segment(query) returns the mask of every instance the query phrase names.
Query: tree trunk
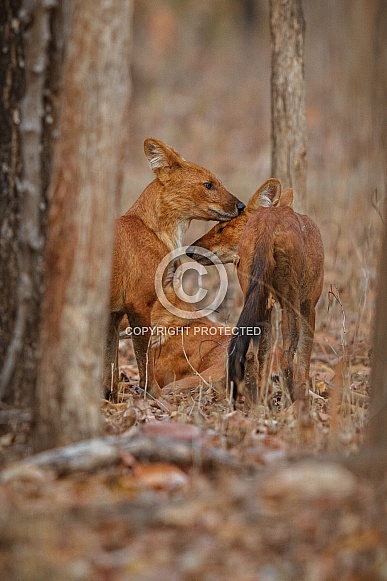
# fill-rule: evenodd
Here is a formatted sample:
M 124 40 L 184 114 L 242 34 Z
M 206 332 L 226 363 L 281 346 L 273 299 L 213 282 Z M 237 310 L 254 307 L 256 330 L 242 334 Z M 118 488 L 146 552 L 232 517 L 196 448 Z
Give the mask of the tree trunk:
M 301 0 L 270 0 L 270 21 L 272 56 L 271 81 L 272 127 L 272 177 L 276 177 L 282 182 L 283 188 L 292 187 L 295 191 L 295 206 L 305 212 L 306 207 L 306 106 L 304 72 L 304 47 L 305 25 L 302 11 Z
M 46 252 L 46 289 L 42 314 L 41 343 L 41 357 L 34 414 L 34 449 L 40 450 L 67 444 L 85 438 L 96 436 L 100 429 L 99 397 L 101 393 L 103 358 L 107 320 L 109 287 L 115 211 L 119 186 L 119 162 L 127 131 L 126 120 L 130 91 L 129 65 L 131 44 L 130 39 L 132 0 L 95 2 L 95 0 L 74 0 L 71 29 L 64 74 L 64 88 L 62 102 L 59 141 L 55 155 L 49 228 Z
M 30 406 L 35 385 L 38 356 L 38 342 L 40 318 L 40 308 L 43 292 L 43 259 L 48 201 L 47 196 L 48 177 L 51 172 L 51 155 L 56 128 L 57 108 L 56 96 L 59 90 L 63 40 L 63 15 L 60 3 L 53 9 L 47 2 L 23 3 L 19 0 L 6 0 L 0 13 L 1 43 L 3 49 L 0 54 L 0 84 L 2 88 L 0 103 L 0 162 L 1 166 L 0 237 L 0 359 L 3 364 L 0 376 L 0 399 L 10 405 L 25 409 Z
M 21 0 L 6 0 L 4 8 L 0 12 L 0 26 L 1 44 L 4 49 L 0 53 L 0 84 L 2 91 L 0 102 L 0 192 L 0 318 L 0 359 L 3 364 L 0 379 L 0 400 L 9 399 L 10 395 L 10 377 L 13 373 L 16 366 L 11 360 L 8 364 L 10 371 L 5 370 L 8 360 L 7 353 L 12 342 L 14 325 L 17 309 L 16 292 L 18 284 L 17 234 L 20 221 L 19 212 L 20 201 L 16 184 L 21 172 L 20 137 L 19 129 L 20 117 L 20 102 L 23 93 L 25 78 L 24 70 L 19 63 L 24 60 L 22 40 L 22 33 L 19 20 L 17 26 L 12 26 L 12 22 L 17 19 Z M 15 359 L 18 354 L 16 351 L 12 358 Z
M 387 228 L 385 228 L 379 271 L 378 292 L 376 306 L 374 341 L 374 359 L 371 382 L 372 402 L 370 412 L 370 424 L 369 429 L 371 446 L 387 450 L 387 361 L 386 357 L 387 349 L 387 305 L 386 301 L 387 291 Z M 375 57 L 374 61 L 375 73 L 373 97 L 374 97 L 374 130 L 375 139 L 379 144 L 380 152 L 379 161 L 384 177 L 384 192 L 380 192 L 381 198 L 385 198 L 387 191 L 387 114 L 386 110 L 387 96 L 387 48 L 385 37 L 387 26 L 387 14 L 384 1 L 379 0 L 375 23 Z
M 378 448 L 387 448 L 387 361 L 386 357 L 387 349 L 387 307 L 386 303 L 387 289 L 387 229 L 384 234 L 382 253 L 379 270 L 378 293 L 376 308 L 374 340 L 374 359 L 371 382 L 371 393 L 370 422 L 369 426 L 370 442 L 371 446 Z

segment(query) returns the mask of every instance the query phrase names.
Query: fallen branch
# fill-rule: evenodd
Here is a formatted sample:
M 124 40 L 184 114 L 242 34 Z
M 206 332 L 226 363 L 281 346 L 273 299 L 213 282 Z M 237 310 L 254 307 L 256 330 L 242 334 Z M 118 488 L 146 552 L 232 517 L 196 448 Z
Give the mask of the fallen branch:
M 31 456 L 4 469 L 0 474 L 0 482 L 6 482 L 15 478 L 27 468 L 36 468 L 53 470 L 59 475 L 64 475 L 79 471 L 93 472 L 101 468 L 114 465 L 119 463 L 123 452 L 130 452 L 137 461 L 156 462 L 166 462 L 187 467 L 195 465 L 205 469 L 225 467 L 232 469 L 242 469 L 242 464 L 225 451 L 214 448 L 206 448 L 202 433 L 199 432 L 197 437 L 187 438 L 180 438 L 158 435 L 145 435 L 139 430 L 134 435 L 116 436 L 109 436 L 87 440 Z
M 10 424 L 27 422 L 31 421 L 31 412 L 14 409 L 10 409 L 8 410 L 0 410 L 0 424 Z

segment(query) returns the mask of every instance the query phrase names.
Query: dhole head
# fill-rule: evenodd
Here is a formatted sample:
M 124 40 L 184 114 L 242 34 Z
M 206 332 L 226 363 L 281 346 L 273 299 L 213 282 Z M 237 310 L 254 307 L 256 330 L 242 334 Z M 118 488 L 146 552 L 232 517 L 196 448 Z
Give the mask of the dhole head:
M 149 138 L 144 141 L 144 150 L 151 167 L 159 182 L 161 194 L 166 210 L 178 212 L 181 219 L 193 219 L 227 221 L 237 216 L 246 207 L 243 203 L 230 193 L 226 189 L 217 177 L 208 170 L 191 162 L 187 161 L 172 148 L 159 140 Z
M 191 258 L 204 265 L 208 266 L 213 264 L 210 259 L 195 253 L 195 246 L 204 248 L 214 253 L 222 263 L 238 263 L 237 247 L 243 231 L 251 215 L 258 207 L 281 206 L 287 205 L 291 206 L 293 199 L 293 190 L 289 189 L 281 194 L 281 184 L 277 179 L 271 178 L 264 183 L 253 195 L 250 199 L 247 205 L 240 215 L 225 224 L 219 223 L 187 249 L 186 254 Z

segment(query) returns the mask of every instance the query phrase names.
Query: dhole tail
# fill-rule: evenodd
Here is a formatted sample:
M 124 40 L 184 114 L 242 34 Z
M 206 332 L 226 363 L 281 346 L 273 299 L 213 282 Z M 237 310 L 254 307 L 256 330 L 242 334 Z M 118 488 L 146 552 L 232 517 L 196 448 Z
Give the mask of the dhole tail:
M 233 382 L 233 397 L 236 398 L 239 386 L 244 379 L 246 356 L 251 340 L 258 346 L 264 325 L 267 324 L 267 311 L 271 309 L 268 304 L 272 288 L 273 274 L 275 265 L 272 236 L 266 230 L 264 237 L 257 239 L 254 254 L 251 272 L 251 279 L 246 296 L 243 308 L 237 323 L 238 333 L 232 337 L 229 348 L 229 383 Z M 253 326 L 255 331 L 260 328 L 259 334 L 247 334 L 248 329 L 252 330 Z

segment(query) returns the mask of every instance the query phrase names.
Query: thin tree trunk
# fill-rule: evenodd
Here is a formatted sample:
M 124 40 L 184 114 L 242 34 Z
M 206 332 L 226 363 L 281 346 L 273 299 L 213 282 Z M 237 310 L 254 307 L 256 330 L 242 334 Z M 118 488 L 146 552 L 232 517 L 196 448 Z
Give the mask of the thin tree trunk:
M 1 125 L 0 138 L 0 255 L 0 358 L 2 365 L 0 376 L 0 400 L 9 399 L 11 388 L 10 378 L 16 366 L 12 361 L 8 364 L 11 371 L 3 371 L 8 359 L 8 354 L 12 340 L 17 307 L 18 265 L 18 243 L 17 234 L 20 221 L 19 210 L 20 202 L 16 185 L 21 173 L 20 134 L 19 130 L 20 118 L 20 104 L 25 84 L 25 75 L 24 70 L 20 65 L 20 60 L 24 61 L 24 55 L 20 20 L 17 27 L 11 25 L 17 19 L 20 7 L 21 0 L 6 0 L 4 6 L 0 12 L 0 33 L 1 45 L 5 50 L 0 51 L 0 84 L 2 91 L 0 102 L 0 121 Z
M 387 449 L 387 310 L 387 228 L 385 228 L 379 271 L 378 292 L 376 307 L 374 342 L 374 359 L 371 382 L 372 402 L 370 412 L 370 421 L 369 432 L 371 445 L 375 448 Z M 387 97 L 387 47 L 385 38 L 387 23 L 387 14 L 384 0 L 378 0 L 375 24 L 375 57 L 374 61 L 375 71 L 373 87 L 374 107 L 374 131 L 375 139 L 379 146 L 379 162 L 384 178 L 384 192 L 380 192 L 380 196 L 385 198 L 387 191 L 387 113 L 386 109 Z M 385 214 L 387 224 L 387 210 Z
M 1 323 L 0 358 L 2 365 L 0 376 L 0 399 L 10 405 L 26 409 L 31 405 L 36 379 L 41 300 L 43 295 L 43 261 L 48 201 L 47 196 L 48 177 L 51 173 L 51 155 L 56 128 L 57 110 L 55 95 L 60 81 L 63 38 L 62 4 L 58 2 L 56 7 L 44 1 L 24 2 L 17 0 L 6 0 L 0 12 L 1 44 L 3 48 L 0 54 L 0 84 L 2 88 L 2 96 L 0 100 L 0 132 L 1 189 L 0 214 L 1 218 L 0 241 L 0 309 Z
M 295 206 L 305 212 L 306 207 L 306 104 L 304 74 L 304 47 L 305 25 L 302 11 L 301 0 L 270 0 L 270 21 L 272 56 L 271 83 L 272 127 L 272 176 L 277 178 L 282 182 L 283 188 L 292 187 L 295 191 Z
M 52 198 L 46 254 L 46 290 L 42 312 L 41 357 L 37 387 L 34 427 L 34 449 L 40 450 L 58 446 L 97 435 L 100 430 L 99 397 L 101 393 L 103 357 L 107 319 L 112 246 L 119 176 L 119 162 L 127 131 L 126 117 L 130 93 L 129 65 L 132 0 L 96 2 L 92 0 L 75 0 L 64 77 L 64 87 L 60 126 L 60 138 L 55 156 Z
M 370 422 L 369 426 L 370 442 L 371 446 L 378 448 L 387 448 L 387 361 L 386 357 L 387 349 L 387 307 L 386 303 L 387 289 L 387 230 L 385 230 L 381 258 L 379 269 L 378 294 L 376 305 L 375 327 L 374 338 L 374 359 L 371 382 L 371 393 Z

